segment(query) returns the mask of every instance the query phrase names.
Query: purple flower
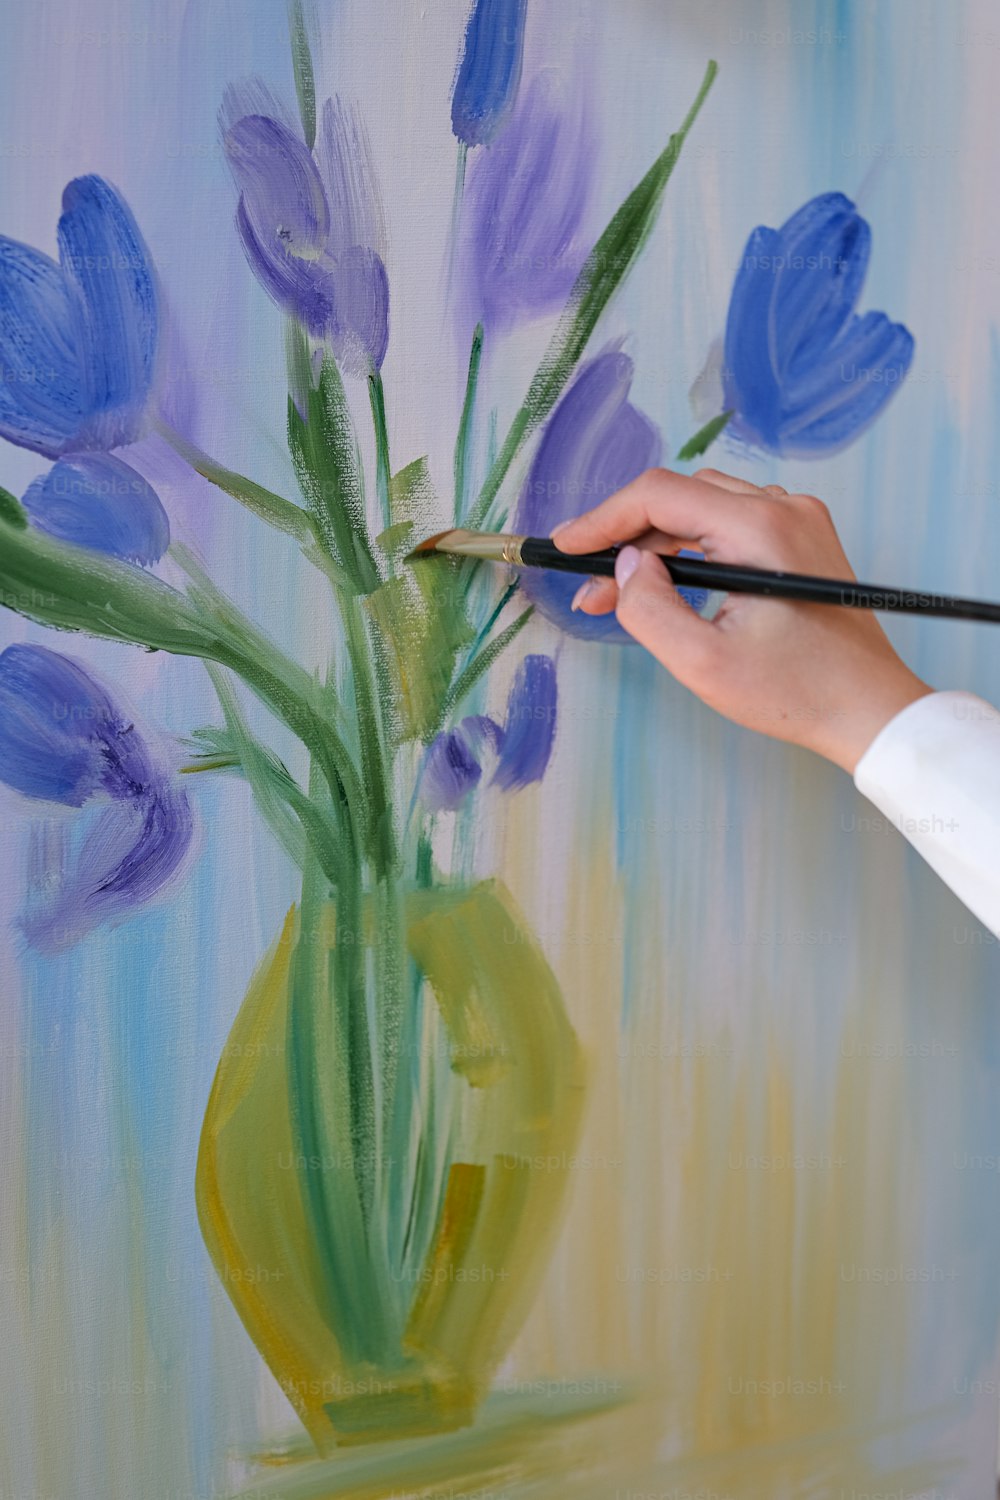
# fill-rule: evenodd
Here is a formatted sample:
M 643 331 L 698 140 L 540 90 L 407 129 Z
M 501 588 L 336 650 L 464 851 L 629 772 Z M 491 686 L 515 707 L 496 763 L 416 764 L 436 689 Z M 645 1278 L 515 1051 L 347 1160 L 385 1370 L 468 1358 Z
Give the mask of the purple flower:
M 582 366 L 547 423 L 514 515 L 515 530 L 526 534 L 547 535 L 557 523 L 588 510 L 661 461 L 662 443 L 657 427 L 628 400 L 634 372 L 633 361 L 617 348 L 609 348 Z M 632 640 L 612 616 L 593 616 L 572 612 L 570 605 L 580 580 L 572 576 L 541 570 L 525 570 L 520 585 L 542 614 L 571 634 L 585 638 L 625 643 Z M 700 608 L 707 597 L 703 591 L 681 590 L 692 607 Z
M 546 655 L 527 655 L 519 665 L 508 698 L 504 726 L 485 715 L 467 716 L 452 730 L 439 734 L 428 749 L 420 782 L 420 795 L 424 804 L 430 811 L 455 810 L 482 780 L 484 760 L 488 754 L 496 757 L 491 783 L 506 792 L 517 791 L 543 777 L 549 763 L 555 736 L 557 709 L 557 685 L 555 663 Z
M 235 222 L 250 267 L 272 299 L 316 337 L 328 341 L 344 368 L 361 375 L 382 367 L 388 340 L 389 292 L 384 262 L 385 233 L 369 138 L 355 109 L 338 98 L 325 101 L 314 155 L 299 135 L 280 115 L 280 107 L 272 102 L 269 113 L 258 112 L 268 97 L 259 85 L 252 85 L 244 99 L 258 107 L 241 113 L 239 93 L 228 98 L 222 114 L 225 153 L 241 194 Z
M 481 320 L 487 331 L 502 332 L 563 307 L 590 248 L 581 235 L 591 185 L 594 147 L 581 104 L 566 108 L 558 75 L 546 69 L 524 90 L 508 126 L 488 151 L 477 157 L 470 168 L 463 202 L 460 255 L 463 316 L 471 325 Z
M 833 453 L 850 443 L 875 420 L 905 376 L 912 359 L 914 343 L 908 330 L 879 311 L 858 315 L 854 311 L 866 273 L 871 243 L 870 227 L 845 195 L 832 192 L 811 199 L 778 230 L 758 226 L 749 237 L 734 283 L 727 320 L 723 358 L 723 409 L 734 412 L 727 430 L 747 442 L 779 456 L 815 457 Z
M 157 299 L 150 257 L 130 210 L 117 190 L 97 175 L 71 180 L 63 194 L 63 211 L 58 227 L 59 263 L 26 245 L 0 236 L 0 437 L 53 458 L 72 450 L 108 450 L 134 441 L 141 433 L 143 413 L 153 379 L 158 333 Z
M 160 559 L 170 543 L 169 519 L 156 493 L 140 474 L 115 456 L 102 454 L 84 454 L 61 460 L 31 484 L 21 499 L 32 524 L 39 530 L 57 539 L 148 567 Z
M 26 932 L 36 947 L 64 947 L 98 924 L 121 917 L 157 893 L 180 867 L 193 839 L 193 819 L 187 796 L 177 789 L 132 722 L 124 716 L 109 693 L 76 661 L 36 645 L 13 645 L 0 654 L 0 781 L 30 798 L 78 809 L 96 797 L 106 800 L 73 859 L 59 862 L 46 881 L 43 898 L 26 918 Z
M 475 0 L 468 22 L 452 97 L 452 127 L 457 139 L 471 147 L 491 142 L 507 117 L 517 93 L 522 65 L 527 0 Z

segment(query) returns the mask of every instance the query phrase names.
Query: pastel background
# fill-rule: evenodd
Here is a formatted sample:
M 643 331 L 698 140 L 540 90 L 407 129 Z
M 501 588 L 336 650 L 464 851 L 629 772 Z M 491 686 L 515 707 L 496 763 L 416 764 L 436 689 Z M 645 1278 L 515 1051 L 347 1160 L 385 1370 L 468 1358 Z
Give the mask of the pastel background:
M 719 722 L 636 652 L 574 641 L 533 620 L 529 648 L 558 651 L 562 700 L 555 760 L 545 784 L 484 815 L 483 863 L 502 872 L 540 935 L 591 1061 L 591 1100 L 564 1228 L 538 1303 L 498 1381 L 501 1400 L 469 1435 L 321 1464 L 307 1461 L 293 1415 L 242 1329 L 201 1245 L 192 1196 L 197 1137 L 217 1057 L 252 971 L 295 894 L 292 873 L 239 782 L 197 786 L 201 841 L 192 875 L 168 901 L 54 959 L 24 954 L 13 924 L 38 835 L 30 807 L 3 790 L 0 1052 L 0 1496 L 53 1500 L 432 1493 L 809 1497 L 895 1493 L 977 1500 L 992 1493 L 997 1443 L 1000 1082 L 996 944 L 833 768 Z M 861 574 L 966 593 L 995 594 L 1000 527 L 1000 211 L 991 183 L 1000 116 L 1000 25 L 987 2 L 754 3 L 566 0 L 531 11 L 527 54 L 584 90 L 600 157 L 592 235 L 682 118 L 711 56 L 721 73 L 671 184 L 655 237 L 601 331 L 632 334 L 636 399 L 676 451 L 694 428 L 687 392 L 723 322 L 734 266 L 754 224 L 778 224 L 814 193 L 843 190 L 871 222 L 875 251 L 861 307 L 883 308 L 913 331 L 918 352 L 906 384 L 870 433 L 838 459 L 789 464 L 713 449 L 714 462 L 826 498 Z M 0 229 L 51 252 L 61 189 L 72 176 L 97 171 L 121 187 L 142 226 L 180 332 L 175 406 L 207 451 L 279 490 L 286 488 L 282 322 L 248 271 L 233 228 L 234 196 L 215 116 L 226 83 L 252 72 L 293 100 L 285 8 L 271 0 L 39 0 L 8 12 L 0 71 Z M 466 9 L 461 0 L 320 0 L 317 93 L 353 92 L 364 104 L 387 205 L 393 332 L 384 370 L 397 463 L 426 454 L 445 488 L 466 357 L 443 316 L 442 285 L 455 165 L 448 102 Z M 295 554 L 148 440 L 141 466 L 221 584 L 305 660 L 328 624 Z M 151 722 L 177 734 L 211 718 L 209 686 L 198 664 L 89 643 L 84 654 Z M 891 621 L 891 635 L 922 676 L 1000 701 L 1000 661 L 987 626 Z M 504 425 L 545 343 L 536 325 L 485 378 Z M 18 494 L 45 463 L 4 444 L 0 482 Z M 2 643 L 45 636 L 5 614 Z

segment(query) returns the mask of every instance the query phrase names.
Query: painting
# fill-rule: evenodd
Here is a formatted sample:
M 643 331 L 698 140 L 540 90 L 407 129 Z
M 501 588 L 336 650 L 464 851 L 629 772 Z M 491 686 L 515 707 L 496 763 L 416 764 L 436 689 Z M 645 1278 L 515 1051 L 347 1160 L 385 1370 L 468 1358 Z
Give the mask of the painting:
M 972 1500 L 995 1492 L 1000 1377 L 997 955 L 991 939 L 833 766 L 717 719 L 639 651 L 615 620 L 574 611 L 575 578 L 411 551 L 450 525 L 544 535 L 651 468 L 714 465 L 825 498 L 860 572 L 968 594 L 996 592 L 984 560 L 996 544 L 997 213 L 982 186 L 996 114 L 996 35 L 985 0 L 944 11 L 925 0 L 688 3 L 513 0 L 41 0 L 8 16 L 0 98 L 0 788 L 6 852 L 0 882 L 0 1198 L 1 1500 L 333 1500 L 334 1496 L 709 1500 Z M 902 619 L 888 626 L 905 657 L 933 684 L 1000 696 L 988 626 Z M 687 589 L 684 607 L 710 613 L 714 596 Z

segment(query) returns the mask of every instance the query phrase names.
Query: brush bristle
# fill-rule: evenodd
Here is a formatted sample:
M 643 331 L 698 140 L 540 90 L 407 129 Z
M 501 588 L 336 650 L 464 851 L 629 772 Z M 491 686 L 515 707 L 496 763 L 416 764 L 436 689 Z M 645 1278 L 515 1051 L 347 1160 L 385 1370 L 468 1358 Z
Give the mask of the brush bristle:
M 407 554 L 406 560 L 429 554 L 438 550 L 438 544 L 445 538 L 451 534 L 451 529 L 433 535 L 422 542 Z

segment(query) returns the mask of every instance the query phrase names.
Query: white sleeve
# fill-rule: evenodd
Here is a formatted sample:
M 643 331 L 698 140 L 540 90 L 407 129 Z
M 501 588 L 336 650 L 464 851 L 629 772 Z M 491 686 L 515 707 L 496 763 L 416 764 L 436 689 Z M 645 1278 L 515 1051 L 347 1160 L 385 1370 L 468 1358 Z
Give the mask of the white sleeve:
M 883 812 L 962 901 L 994 933 L 1000 935 L 1000 713 L 984 700 L 963 691 L 932 692 L 907 706 L 884 727 L 858 762 L 853 778 L 858 789 Z

